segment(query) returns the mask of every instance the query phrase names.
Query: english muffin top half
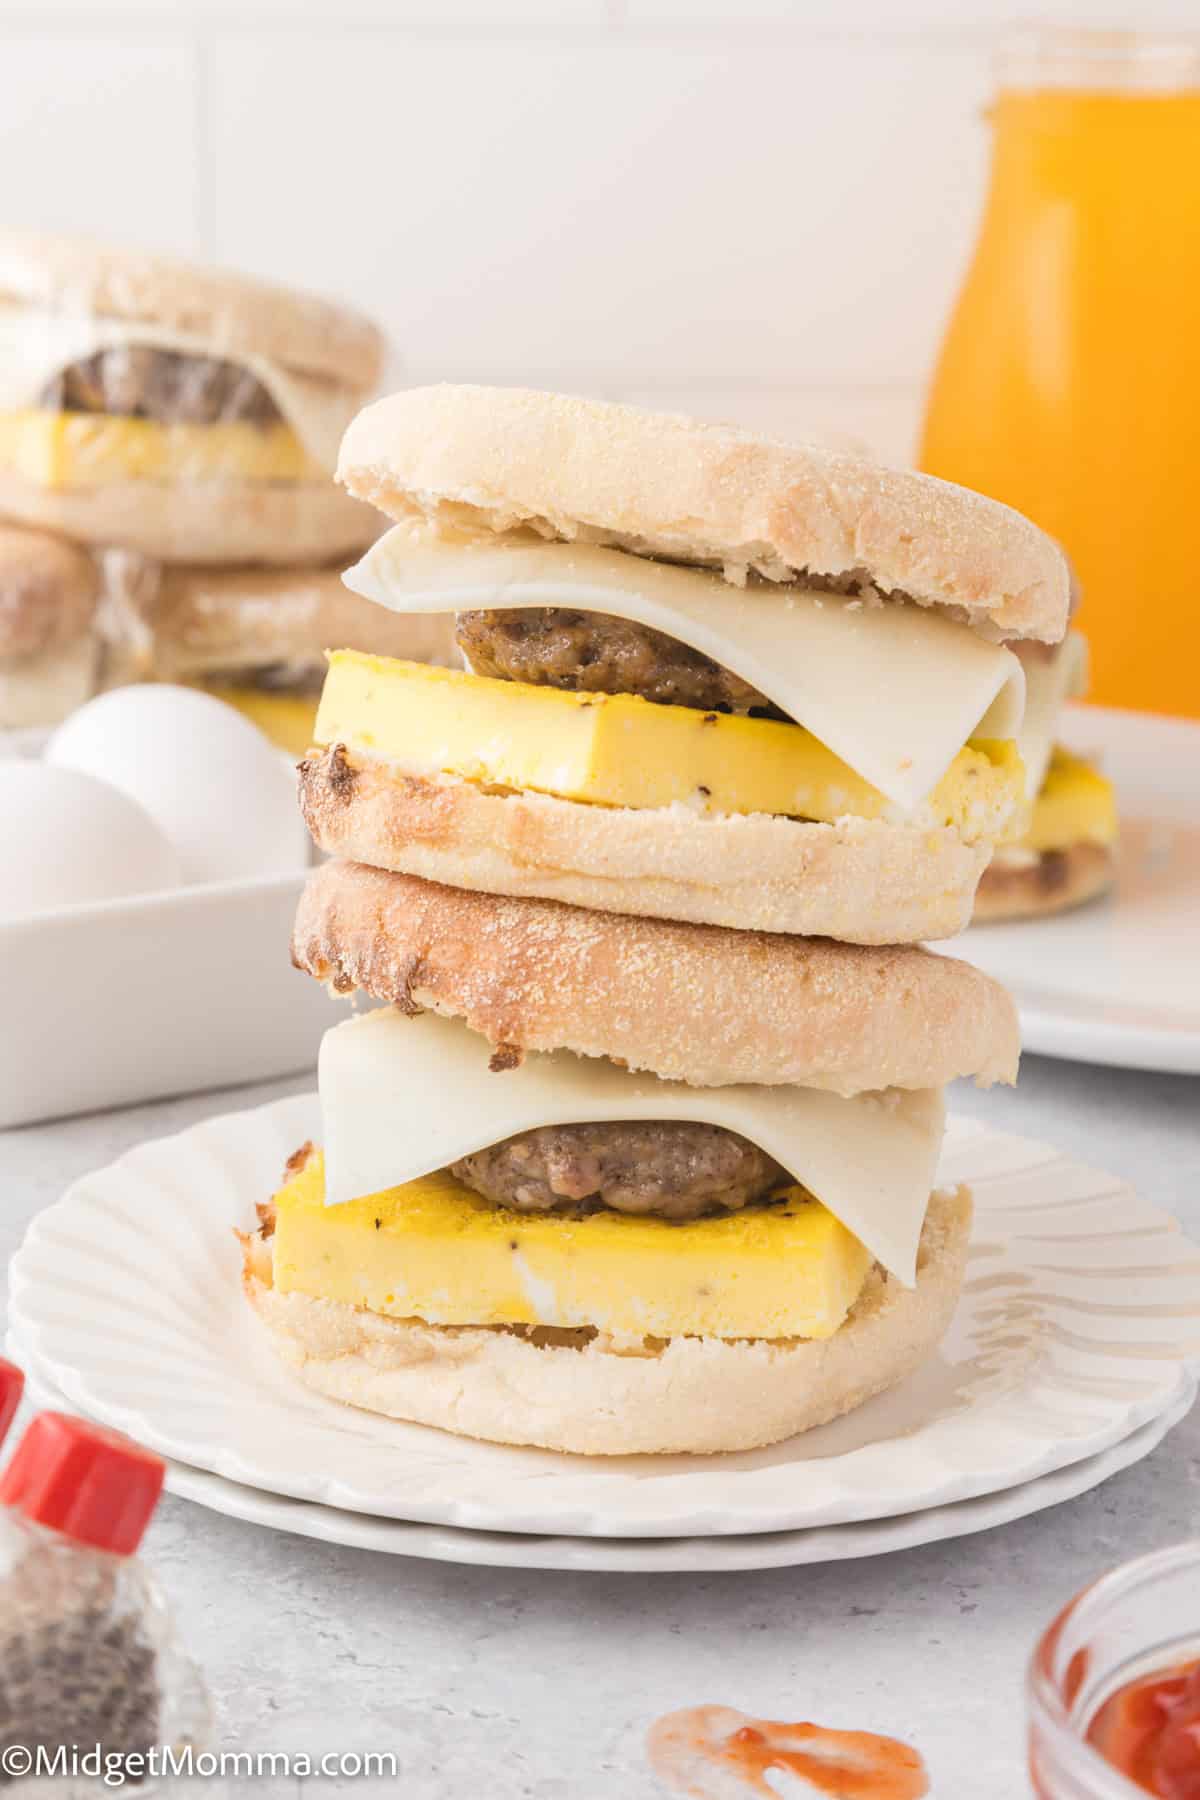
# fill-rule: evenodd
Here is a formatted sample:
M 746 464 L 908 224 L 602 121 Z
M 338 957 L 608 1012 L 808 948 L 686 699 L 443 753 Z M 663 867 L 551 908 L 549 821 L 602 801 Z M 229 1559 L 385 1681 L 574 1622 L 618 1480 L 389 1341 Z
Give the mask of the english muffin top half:
M 302 784 L 305 810 L 321 848 L 383 868 L 504 894 L 553 898 L 592 908 L 882 944 L 950 936 L 967 922 L 977 880 L 995 845 L 1022 828 L 1027 795 L 1018 745 L 1026 678 L 1012 641 L 1057 641 L 1065 630 L 1070 597 L 1069 567 L 1055 543 L 1019 514 L 954 486 L 846 454 L 622 406 L 515 390 L 439 387 L 399 394 L 364 409 L 345 434 L 338 471 L 349 492 L 382 508 L 396 523 L 344 577 L 351 589 L 396 613 L 453 614 L 467 671 L 432 671 L 391 659 L 334 655 Z

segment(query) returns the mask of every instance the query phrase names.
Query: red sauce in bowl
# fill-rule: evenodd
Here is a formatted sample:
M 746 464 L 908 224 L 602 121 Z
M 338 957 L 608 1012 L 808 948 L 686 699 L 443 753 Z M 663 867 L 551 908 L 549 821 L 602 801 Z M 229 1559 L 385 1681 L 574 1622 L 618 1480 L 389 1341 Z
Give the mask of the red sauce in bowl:
M 1088 1729 L 1087 1741 L 1118 1770 L 1159 1800 L 1200 1800 L 1200 1659 L 1141 1678 L 1119 1689 L 1099 1710 Z

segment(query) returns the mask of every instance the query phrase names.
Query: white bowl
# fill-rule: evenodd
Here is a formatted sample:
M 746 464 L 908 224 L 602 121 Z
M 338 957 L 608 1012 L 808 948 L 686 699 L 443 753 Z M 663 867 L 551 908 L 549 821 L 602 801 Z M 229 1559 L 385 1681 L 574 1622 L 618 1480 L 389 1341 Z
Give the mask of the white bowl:
M 314 1066 L 321 1035 L 340 1015 L 322 987 L 290 966 L 289 951 L 293 920 L 306 873 L 299 869 L 279 875 L 216 883 L 71 906 L 0 923 L 0 1127 L 304 1071 Z M 45 740 L 45 732 L 0 733 L 0 756 L 35 756 Z
M 78 906 L 0 924 L 0 1127 L 301 1071 L 314 1065 L 321 1035 L 339 1016 L 324 989 L 290 965 L 288 946 L 304 875 L 300 873 L 210 885 Z

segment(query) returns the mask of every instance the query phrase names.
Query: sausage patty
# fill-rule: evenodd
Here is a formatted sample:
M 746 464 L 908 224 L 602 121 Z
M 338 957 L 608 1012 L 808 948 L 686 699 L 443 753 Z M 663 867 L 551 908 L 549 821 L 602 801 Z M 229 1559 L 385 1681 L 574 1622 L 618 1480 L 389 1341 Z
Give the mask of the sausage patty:
M 578 691 L 639 695 L 654 702 L 715 711 L 783 716 L 751 685 L 704 654 L 644 625 L 607 615 L 562 608 L 475 610 L 457 614 L 456 640 L 476 674 Z
M 543 1127 L 524 1132 L 452 1164 L 452 1174 L 493 1203 L 525 1212 L 604 1207 L 631 1214 L 652 1214 L 675 1221 L 694 1219 L 706 1213 L 737 1210 L 789 1183 L 790 1177 L 770 1156 L 740 1136 L 714 1125 L 686 1122 L 616 1122 Z
M 140 345 L 115 345 L 65 367 L 41 395 L 42 403 L 62 411 L 136 417 L 160 421 L 205 424 L 236 420 L 267 424 L 281 417 L 271 395 L 253 374 L 236 363 Z

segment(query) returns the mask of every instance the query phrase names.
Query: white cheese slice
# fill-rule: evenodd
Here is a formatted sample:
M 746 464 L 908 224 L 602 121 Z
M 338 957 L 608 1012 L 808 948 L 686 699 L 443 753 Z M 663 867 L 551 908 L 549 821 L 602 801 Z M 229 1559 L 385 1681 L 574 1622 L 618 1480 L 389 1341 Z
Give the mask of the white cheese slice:
M 219 358 L 226 356 L 218 334 L 201 337 L 151 324 L 73 313 L 0 307 L 0 411 L 15 411 L 36 406 L 43 390 L 66 367 L 101 350 L 119 346 L 145 346 L 198 357 Z M 361 401 L 361 396 L 333 383 L 287 370 L 271 359 L 239 351 L 227 358 L 255 376 L 270 393 L 280 412 L 315 461 L 332 475 L 342 434 Z
M 1044 781 L 1063 708 L 1068 699 L 1079 696 L 1087 690 L 1087 642 L 1079 632 L 1071 632 L 1051 655 L 1023 649 L 1017 652 L 1025 671 L 1026 697 L 1024 718 L 1017 738 L 1026 773 L 1026 795 L 1031 800 L 1037 795 Z
M 1024 674 L 1013 652 L 938 612 L 908 604 L 865 604 L 802 589 L 758 584 L 738 589 L 713 572 L 654 562 L 618 550 L 569 543 L 448 541 L 398 526 L 383 536 L 343 578 L 349 588 L 397 613 L 566 606 L 637 621 L 697 649 L 751 683 L 905 813 L 916 811 L 971 735 L 1014 738 L 1024 707 Z
M 807 1088 L 746 1085 L 704 1089 L 632 1073 L 603 1060 L 578 1058 L 570 1052 L 530 1053 L 518 1069 L 492 1073 L 487 1042 L 458 1022 L 427 1013 L 415 1019 L 386 1008 L 342 1023 L 325 1034 L 319 1056 L 319 1082 L 325 1133 L 326 1204 L 335 1205 L 415 1179 L 525 1130 L 548 1125 L 588 1122 L 682 1120 L 723 1126 L 760 1146 L 821 1201 L 897 1280 L 913 1285 L 919 1237 L 940 1151 L 945 1112 L 941 1090 L 891 1091 L 848 1098 Z

